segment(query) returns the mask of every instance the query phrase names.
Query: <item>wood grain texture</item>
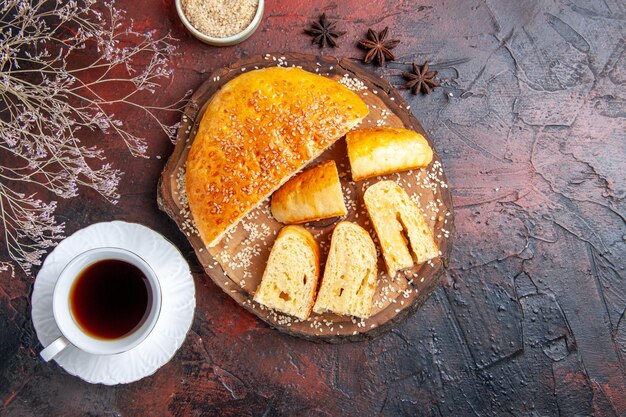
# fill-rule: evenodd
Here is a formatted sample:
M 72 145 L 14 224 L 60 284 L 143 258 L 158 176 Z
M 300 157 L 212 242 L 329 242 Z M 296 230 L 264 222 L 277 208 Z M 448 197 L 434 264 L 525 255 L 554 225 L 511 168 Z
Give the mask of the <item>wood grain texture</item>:
M 140 28 L 165 33 L 170 30 L 181 39 L 172 82 L 162 88 L 162 102 L 178 98 L 184 91 L 197 88 L 209 73 L 241 58 L 273 51 L 321 52 L 301 30 L 324 11 L 346 31 L 337 49 L 321 51 L 336 56 L 363 57 L 356 44 L 370 26 L 380 30 L 387 26 L 402 43 L 394 49 L 398 59 L 382 69 L 371 68 L 397 86 L 403 83 L 401 72 L 427 58 L 440 73 L 444 86 L 425 98 L 401 91 L 433 140 L 443 160 L 453 191 L 457 232 L 446 281 L 415 314 L 391 332 L 373 341 L 342 345 L 319 345 L 278 333 L 252 315 L 245 312 L 216 286 L 207 280 L 190 247 L 174 223 L 156 208 L 156 182 L 172 147 L 151 122 L 128 114 L 130 127 L 150 137 L 151 159 L 131 159 L 115 138 L 84 137 L 106 146 L 110 161 L 125 170 L 120 204 L 111 207 L 94 194 L 58 206 L 70 233 L 93 222 L 117 219 L 141 222 L 164 234 L 183 250 L 195 273 L 198 310 L 188 339 L 172 361 L 154 375 L 132 385 L 117 387 L 92 386 L 67 375 L 54 364 L 45 364 L 36 356 L 40 349 L 28 315 L 32 279 L 17 273 L 0 276 L 0 416 L 81 415 L 227 416 L 334 415 L 435 416 L 626 415 L 626 209 L 625 148 L 626 46 L 626 8 L 622 1 L 493 1 L 350 1 L 321 3 L 268 0 L 262 25 L 250 39 L 238 46 L 220 49 L 204 46 L 185 33 L 170 1 L 140 2 L 117 0 Z

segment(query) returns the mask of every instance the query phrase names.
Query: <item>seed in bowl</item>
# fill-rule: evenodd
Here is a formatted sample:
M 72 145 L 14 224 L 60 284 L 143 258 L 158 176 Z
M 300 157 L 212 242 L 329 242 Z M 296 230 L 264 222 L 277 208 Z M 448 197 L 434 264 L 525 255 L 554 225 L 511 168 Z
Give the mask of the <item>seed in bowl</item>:
M 258 8 L 259 0 L 182 0 L 181 4 L 184 14 L 192 25 L 199 31 L 210 37 L 223 38 L 238 34 L 244 30 L 252 21 Z

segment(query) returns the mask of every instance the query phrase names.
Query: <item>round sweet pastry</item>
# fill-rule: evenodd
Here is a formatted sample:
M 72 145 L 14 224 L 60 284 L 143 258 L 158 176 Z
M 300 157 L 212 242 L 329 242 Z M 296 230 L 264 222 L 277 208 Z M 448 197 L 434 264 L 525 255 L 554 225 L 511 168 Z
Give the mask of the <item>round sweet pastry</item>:
M 362 120 L 368 113 L 368 107 L 358 95 L 336 81 L 296 68 L 273 67 L 247 72 L 226 83 L 212 98 L 204 113 L 187 160 L 186 189 L 190 210 L 201 237 L 207 246 L 214 247 L 228 230 L 264 199 Z

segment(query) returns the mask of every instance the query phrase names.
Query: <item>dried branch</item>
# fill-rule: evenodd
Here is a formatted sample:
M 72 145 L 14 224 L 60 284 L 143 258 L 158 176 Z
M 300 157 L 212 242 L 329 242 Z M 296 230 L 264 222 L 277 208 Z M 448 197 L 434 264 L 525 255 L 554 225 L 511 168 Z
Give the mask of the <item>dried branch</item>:
M 172 75 L 167 63 L 175 49 L 175 39 L 168 35 L 158 37 L 154 32 L 138 32 L 110 2 L 98 9 L 95 0 L 10 0 L 0 5 L 0 218 L 7 254 L 28 274 L 34 265 L 40 265 L 42 256 L 63 237 L 64 223 L 59 224 L 54 217 L 56 201 L 45 202 L 37 196 L 68 198 L 77 197 L 82 186 L 92 188 L 113 205 L 119 200 L 118 187 L 122 172 L 105 162 L 105 155 L 98 146 L 87 146 L 79 139 L 90 132 L 98 131 L 123 140 L 132 156 L 146 157 L 147 141 L 125 128 L 124 121 L 114 113 L 123 109 L 139 109 L 159 126 L 167 137 L 174 141 L 177 125 L 171 126 L 161 122 L 160 112 L 179 111 L 186 98 L 165 106 L 145 105 L 146 97 L 153 94 L 161 81 Z M 19 190 L 35 190 L 37 185 L 41 192 L 29 196 Z

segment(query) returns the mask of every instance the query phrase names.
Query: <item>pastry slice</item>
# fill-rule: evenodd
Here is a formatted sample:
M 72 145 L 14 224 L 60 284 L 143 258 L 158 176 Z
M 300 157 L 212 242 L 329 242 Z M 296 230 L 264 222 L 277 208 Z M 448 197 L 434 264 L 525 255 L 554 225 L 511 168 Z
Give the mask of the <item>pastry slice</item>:
M 299 174 L 291 179 L 272 195 L 271 204 L 271 213 L 277 221 L 287 224 L 295 224 L 344 215 L 347 211 L 344 201 L 335 160 L 330 160 Z
M 314 303 L 320 269 L 319 264 L 319 246 L 311 234 L 301 226 L 286 226 L 280 231 L 272 248 L 269 257 L 261 282 L 254 296 L 255 301 L 277 311 L 305 320 L 309 315 Z
M 433 235 L 422 213 L 402 187 L 392 181 L 381 181 L 367 188 L 364 194 L 364 203 L 371 219 L 380 243 L 383 255 L 390 277 L 394 277 L 397 271 L 412 267 L 416 263 L 421 263 L 438 256 L 438 248 Z
M 201 238 L 207 247 L 215 247 L 223 236 L 247 214 L 288 180 L 359 123 L 369 112 L 367 104 L 355 93 L 336 81 L 298 68 L 271 67 L 245 72 L 223 85 L 211 98 L 204 112 L 187 158 L 185 180 L 185 188 L 192 216 Z
M 427 166 L 432 160 L 433 152 L 425 138 L 420 134 L 414 131 L 400 128 L 374 127 L 374 128 L 351 131 L 347 134 L 346 139 L 353 180 L 357 181 L 368 178 Z
M 322 313 L 328 311 L 343 315 L 349 315 L 367 319 L 370 315 L 377 282 L 377 255 L 374 243 L 368 232 L 358 225 L 350 222 L 340 222 L 333 231 L 329 253 L 326 263 L 323 279 L 313 311 L 317 313 Z

